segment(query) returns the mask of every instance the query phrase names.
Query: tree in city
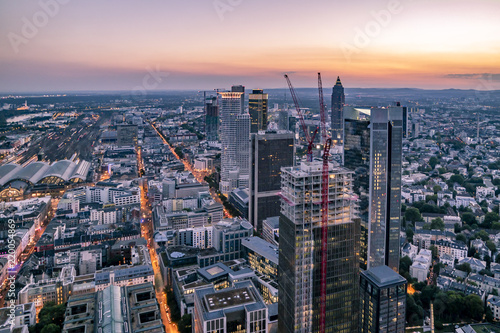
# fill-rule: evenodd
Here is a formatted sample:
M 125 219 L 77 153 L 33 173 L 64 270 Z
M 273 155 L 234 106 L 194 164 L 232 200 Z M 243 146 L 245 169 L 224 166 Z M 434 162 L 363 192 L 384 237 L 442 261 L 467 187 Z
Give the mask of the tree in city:
M 43 327 L 41 331 L 41 333 L 59 333 L 61 332 L 61 328 L 58 326 L 54 324 L 48 324 L 48 325 Z
M 465 306 L 467 310 L 467 315 L 471 318 L 478 321 L 482 320 L 482 319 L 484 312 L 484 307 L 483 302 L 479 296 L 472 294 L 471 295 L 467 295 L 465 298 Z
M 433 258 L 437 258 L 438 254 L 438 250 L 436 246 L 432 245 L 429 247 L 429 251 L 430 249 L 433 257 Z
M 461 233 L 460 233 L 456 235 L 456 240 L 459 241 L 463 242 L 463 243 L 467 244 L 467 239 L 465 235 Z
M 435 194 L 436 194 L 441 191 L 442 191 L 442 190 L 441 186 L 437 185 L 435 185 L 434 187 L 433 185 L 433 190 Z
M 444 231 L 445 227 L 444 221 L 441 218 L 437 217 L 431 221 L 431 229 L 434 230 L 439 230 Z
M 489 240 L 487 240 L 486 243 L 486 245 L 491 252 L 492 254 L 496 252 L 497 249 L 495 243 L 493 241 Z
M 484 221 L 483 223 L 486 224 L 491 225 L 500 221 L 500 217 L 498 213 L 494 212 L 489 212 L 485 214 Z
M 192 328 L 192 322 L 191 315 L 189 314 L 187 314 L 183 316 L 182 317 L 178 324 L 178 329 L 180 333 L 189 333 L 193 331 Z
M 422 219 L 419 209 L 418 209 L 414 207 L 410 207 L 408 208 L 407 208 L 404 215 L 407 221 L 415 222 L 417 221 L 421 221 Z
M 433 170 L 435 167 L 439 162 L 438 158 L 436 156 L 432 156 L 429 160 L 429 165 L 430 165 Z
M 64 319 L 65 317 L 66 305 L 64 304 L 57 305 L 55 302 L 47 302 L 40 311 L 38 315 L 38 323 L 35 325 L 29 328 L 31 333 L 41 333 L 60 332 L 63 326 Z M 60 330 L 56 331 L 50 331 L 55 328 L 49 328 L 48 327 L 49 331 L 43 331 L 44 328 L 50 326 L 50 323 L 54 325 Z
M 470 274 L 472 270 L 470 264 L 468 263 L 465 263 L 455 266 L 456 269 L 466 272 L 468 274 Z

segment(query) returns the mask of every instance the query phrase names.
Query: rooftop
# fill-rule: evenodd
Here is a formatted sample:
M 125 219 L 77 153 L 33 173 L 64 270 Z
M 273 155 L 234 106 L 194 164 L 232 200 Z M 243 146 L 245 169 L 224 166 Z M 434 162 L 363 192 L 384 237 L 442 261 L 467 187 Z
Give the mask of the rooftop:
M 392 285 L 399 284 L 407 283 L 407 280 L 387 266 L 383 265 L 385 266 L 380 266 L 369 269 L 371 270 L 363 271 L 361 274 L 371 281 L 375 283 L 379 287 L 384 287 Z
M 215 311 L 220 309 L 229 307 L 242 305 L 255 302 L 255 300 L 252 294 L 248 288 L 241 288 L 237 289 L 229 290 L 205 295 L 204 299 L 209 311 Z

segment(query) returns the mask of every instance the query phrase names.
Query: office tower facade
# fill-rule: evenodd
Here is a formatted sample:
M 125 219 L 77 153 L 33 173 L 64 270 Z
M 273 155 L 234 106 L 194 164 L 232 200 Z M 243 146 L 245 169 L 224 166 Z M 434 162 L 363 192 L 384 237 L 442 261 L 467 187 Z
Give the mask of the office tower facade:
M 281 132 L 268 132 L 252 133 L 250 141 L 250 170 L 249 191 L 250 198 L 249 205 L 249 220 L 259 234 L 262 230 L 262 221 L 266 218 L 279 215 L 280 209 L 280 199 L 278 193 L 281 187 L 281 168 L 286 167 L 293 166 L 295 152 L 294 147 L 294 137 L 293 133 L 286 131 Z
M 399 238 L 401 222 L 401 178 L 402 156 L 402 107 L 391 107 L 387 109 L 373 109 L 371 114 L 370 161 L 370 197 L 368 238 L 368 268 L 386 265 L 395 271 L 399 271 Z
M 408 138 L 409 130 L 408 126 L 409 114 L 410 109 L 407 107 L 405 106 L 401 108 L 403 113 L 402 118 L 402 132 L 403 138 Z
M 222 146 L 221 159 L 221 172 L 220 191 L 226 195 L 240 185 L 248 185 L 249 155 L 249 141 L 250 121 L 249 114 L 241 114 L 242 106 L 242 92 L 219 92 L 221 105 L 220 112 L 220 137 Z M 242 184 L 238 184 L 241 178 Z
M 256 133 L 259 131 L 263 131 L 267 130 L 268 120 L 268 94 L 264 94 L 262 89 L 254 89 L 250 95 L 249 93 L 249 112 L 251 120 L 251 126 L 250 133 Z
M 401 198 L 402 129 L 402 122 L 403 113 L 401 107 L 392 107 L 385 109 L 376 108 L 368 109 L 347 109 L 345 122 L 344 147 L 344 167 L 354 171 L 354 192 L 358 195 L 361 223 L 360 268 L 367 269 L 385 264 L 397 272 L 399 268 L 399 241 Z
M 321 254 L 321 212 L 322 162 L 305 162 L 299 166 L 282 168 L 282 174 L 279 255 L 278 275 L 279 279 L 278 322 L 278 332 L 318 332 L 320 324 Z M 356 202 L 351 198 L 352 184 L 352 173 L 346 169 L 335 167 L 330 163 L 328 191 L 329 198 L 328 211 L 327 278 L 325 332 L 356 332 L 358 328 L 359 294 L 359 267 L 358 263 L 359 221 L 356 210 Z
M 231 92 L 237 92 L 242 93 L 240 97 L 241 101 L 241 109 L 240 113 L 244 113 L 245 109 L 244 104 L 245 106 L 245 87 L 242 85 L 233 85 L 231 88 Z
M 249 182 L 250 156 L 250 116 L 247 112 L 246 114 L 241 114 L 236 117 L 236 136 L 232 138 L 235 142 L 236 146 L 236 158 L 237 166 L 239 171 L 238 186 L 241 187 L 248 187 Z
M 406 307 L 406 296 L 407 280 L 385 265 L 376 267 L 366 271 L 361 272 L 360 283 L 360 305 L 359 322 L 360 332 L 365 333 L 393 332 L 398 333 L 405 333 Z
M 205 104 L 206 111 L 205 118 L 205 127 L 206 137 L 207 141 L 217 141 L 219 136 L 218 137 L 219 125 L 219 108 L 217 104 L 217 97 L 211 97 L 206 99 Z
M 343 145 L 343 121 L 344 117 L 343 114 L 343 110 L 345 102 L 345 98 L 344 89 L 341 82 L 340 78 L 338 77 L 335 85 L 332 90 L 331 103 L 331 135 L 333 143 L 337 145 Z
M 345 119 L 344 130 L 344 166 L 350 170 L 354 171 L 353 180 L 353 191 L 358 196 L 358 200 L 360 223 L 360 267 L 367 270 L 367 252 L 368 232 L 369 210 L 369 190 L 370 154 L 370 135 L 369 120 L 353 119 Z

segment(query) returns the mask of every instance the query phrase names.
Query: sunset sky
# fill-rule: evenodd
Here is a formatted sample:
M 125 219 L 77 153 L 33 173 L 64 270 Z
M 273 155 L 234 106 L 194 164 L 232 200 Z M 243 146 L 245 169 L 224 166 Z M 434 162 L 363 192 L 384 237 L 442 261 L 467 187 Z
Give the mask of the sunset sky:
M 295 87 L 315 87 L 316 72 L 321 71 L 325 85 L 332 86 L 338 74 L 346 87 L 371 87 L 375 88 L 408 87 L 431 89 L 459 88 L 466 89 L 500 89 L 500 0 L 403 0 L 384 1 L 374 0 L 316 0 L 310 1 L 288 0 L 54 0 L 22 1 L 0 0 L 0 92 L 92 90 L 131 90 L 146 85 L 146 89 L 202 89 L 227 88 L 233 84 L 242 84 L 250 88 L 285 88 L 283 72 L 293 73 Z M 157 80 L 150 77 L 152 72 L 161 72 Z

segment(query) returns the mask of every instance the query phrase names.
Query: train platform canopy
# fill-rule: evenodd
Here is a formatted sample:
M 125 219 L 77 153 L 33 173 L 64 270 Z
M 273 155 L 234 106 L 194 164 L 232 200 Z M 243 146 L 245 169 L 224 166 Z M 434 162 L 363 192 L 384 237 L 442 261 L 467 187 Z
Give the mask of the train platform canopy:
M 70 182 L 84 182 L 86 179 L 90 169 L 91 164 L 87 161 L 81 160 L 78 164 L 69 160 L 61 160 L 50 164 L 43 162 L 33 162 L 23 167 L 13 163 L 6 164 L 0 167 L 0 186 L 4 187 L 12 183 L 21 181 L 27 183 L 28 185 L 43 184 L 62 184 Z

